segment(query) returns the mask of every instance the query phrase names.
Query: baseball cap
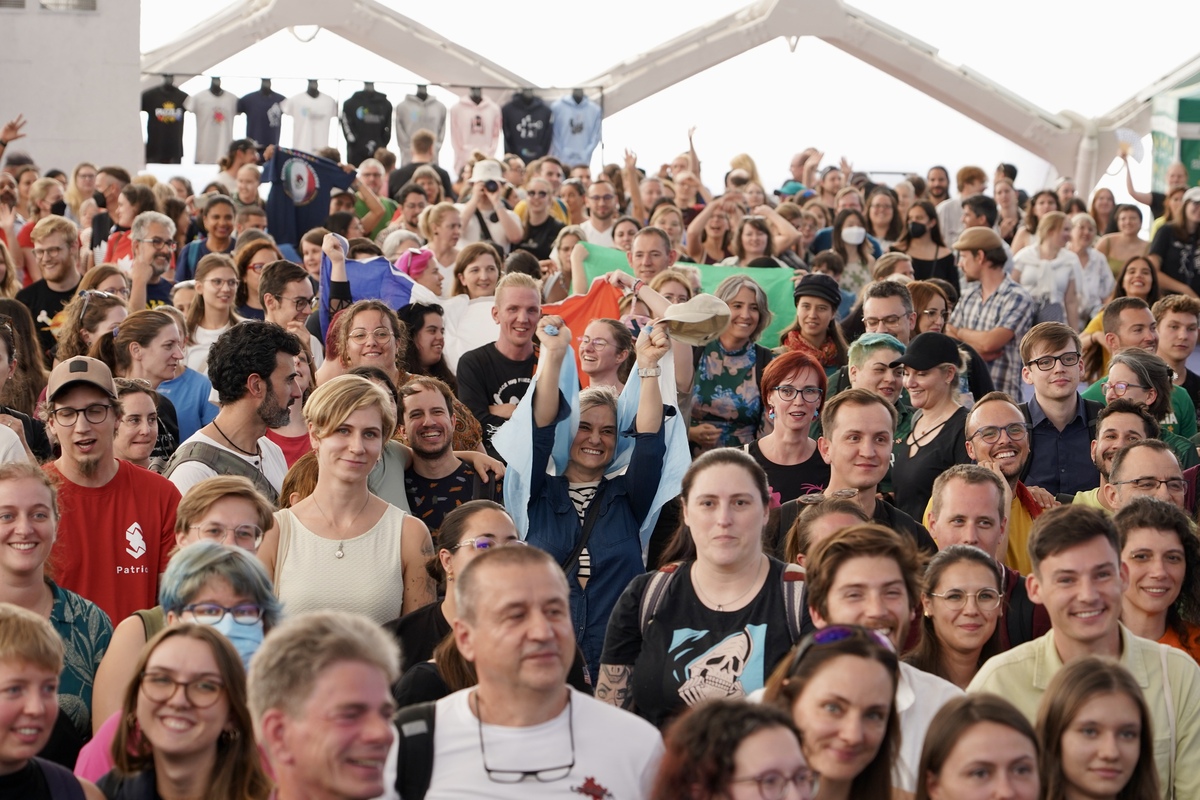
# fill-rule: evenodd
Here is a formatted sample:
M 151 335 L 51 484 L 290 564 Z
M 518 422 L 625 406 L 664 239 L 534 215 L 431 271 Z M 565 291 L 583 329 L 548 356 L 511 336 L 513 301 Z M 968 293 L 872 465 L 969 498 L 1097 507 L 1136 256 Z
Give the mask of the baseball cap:
M 330 197 L 335 197 L 343 195 L 349 195 L 353 196 L 354 192 L 347 189 L 343 189 L 339 187 L 333 187 L 330 191 Z
M 1195 202 L 1200 203 L 1200 187 L 1193 187 L 1184 192 L 1183 202 Z
M 1003 240 L 993 229 L 981 226 L 966 228 L 956 241 L 951 245 L 952 249 L 970 251 L 999 249 L 1003 247 Z
M 775 190 L 774 194 L 778 196 L 785 197 L 795 196 L 804 191 L 805 187 L 800 181 L 790 180 L 783 184 L 780 188 Z
M 960 364 L 961 357 L 955 340 L 944 334 L 933 332 L 927 332 L 918 335 L 911 340 L 901 358 L 888 365 L 893 368 L 903 365 L 919 371 L 929 370 L 942 364 Z
M 694 346 L 703 346 L 718 338 L 728 325 L 731 315 L 728 305 L 722 300 L 710 294 L 702 293 L 683 303 L 672 305 L 667 308 L 661 319 L 671 337 L 676 340 Z
M 100 389 L 112 399 L 116 400 L 116 389 L 110 368 L 102 361 L 86 356 L 76 356 L 60 363 L 51 373 L 47 386 L 47 399 L 52 401 L 66 389 L 78 383 L 85 383 Z
M 490 180 L 502 184 L 504 180 L 501 165 L 496 161 L 490 159 L 486 159 L 475 163 L 473 168 L 470 183 L 486 182 Z

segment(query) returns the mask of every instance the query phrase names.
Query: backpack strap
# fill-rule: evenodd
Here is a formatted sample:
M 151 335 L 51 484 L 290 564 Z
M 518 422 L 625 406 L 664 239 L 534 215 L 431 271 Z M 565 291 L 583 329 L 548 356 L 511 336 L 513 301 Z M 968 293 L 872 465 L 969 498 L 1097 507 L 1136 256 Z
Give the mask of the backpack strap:
M 62 765 L 34 756 L 33 760 L 40 770 L 46 781 L 51 797 L 57 800 L 85 800 L 85 793 L 78 779 L 72 772 Z
M 786 564 L 782 573 L 781 581 L 788 627 L 792 642 L 797 642 L 801 639 L 802 618 L 806 599 L 804 570 L 797 565 Z
M 278 492 L 261 471 L 234 453 L 202 441 L 191 441 L 181 445 L 170 459 L 163 474 L 168 478 L 183 463 L 195 461 L 201 462 L 212 468 L 219 474 L 232 474 L 248 478 L 259 492 L 265 496 L 273 505 L 278 505 Z
M 650 623 L 662 603 L 668 589 L 676 574 L 681 561 L 665 565 L 653 574 L 643 593 L 639 616 L 639 627 L 644 639 Z
M 394 719 L 399 738 L 399 747 L 395 787 L 402 800 L 423 800 L 431 783 L 434 755 L 434 733 L 436 717 L 436 702 L 423 702 L 400 709 Z

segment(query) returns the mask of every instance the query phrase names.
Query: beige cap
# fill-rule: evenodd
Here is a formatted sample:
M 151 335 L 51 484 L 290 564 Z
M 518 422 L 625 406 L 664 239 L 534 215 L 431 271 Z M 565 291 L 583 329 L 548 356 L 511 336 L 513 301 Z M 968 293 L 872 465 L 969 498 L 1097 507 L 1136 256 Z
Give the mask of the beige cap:
M 998 249 L 1003 248 L 1004 244 L 1000 236 L 991 228 L 979 226 L 966 228 L 956 241 L 951 245 L 952 249 L 971 251 Z
M 722 300 L 710 294 L 702 293 L 683 303 L 669 306 L 661 320 L 673 339 L 694 346 L 703 346 L 718 338 L 728 325 L 731 315 L 728 305 Z
M 61 363 L 52 370 L 47 386 L 47 399 L 51 401 L 64 390 L 77 383 L 86 383 L 103 391 L 112 399 L 116 400 L 116 390 L 111 370 L 104 362 L 85 356 L 76 356 Z

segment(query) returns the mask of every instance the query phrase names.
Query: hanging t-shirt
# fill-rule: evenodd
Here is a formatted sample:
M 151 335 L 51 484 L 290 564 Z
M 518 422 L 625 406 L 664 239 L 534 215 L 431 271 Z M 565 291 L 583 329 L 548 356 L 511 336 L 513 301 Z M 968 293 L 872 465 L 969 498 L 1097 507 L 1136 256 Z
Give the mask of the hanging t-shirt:
M 189 96 L 176 86 L 164 84 L 146 91 L 142 95 L 142 111 L 147 112 L 147 139 L 145 147 L 145 158 L 148 163 L 163 163 L 178 164 L 182 161 L 185 106 Z
M 264 165 L 262 180 L 271 184 L 266 206 L 268 229 L 277 242 L 298 245 L 301 237 L 310 230 L 321 225 L 328 214 L 331 188 L 348 189 L 355 179 L 354 175 L 343 171 L 335 162 L 304 152 L 279 147 L 272 158 Z
M 551 153 L 567 165 L 589 164 L 594 150 L 600 144 L 602 111 L 596 102 L 585 96 L 577 103 L 572 95 L 567 95 L 554 102 L 551 108 L 553 115 L 553 135 Z
M 197 135 L 195 157 L 195 164 L 216 164 L 225 155 L 232 140 L 233 120 L 237 113 L 238 99 L 231 93 L 223 90 L 219 95 L 213 93 L 210 88 L 187 98 L 184 104 L 185 109 L 195 114 L 197 119 Z
M 283 112 L 281 105 L 286 97 L 274 91 L 264 92 L 260 90 L 246 95 L 238 100 L 237 112 L 247 116 L 247 137 L 254 140 L 260 145 L 278 145 L 280 137 L 280 129 Z
M 540 98 L 534 95 L 528 102 L 519 92 L 513 99 L 502 108 L 503 129 L 506 152 L 516 154 L 528 163 L 535 159 L 546 156 L 550 152 L 553 133 L 551 108 Z
M 348 162 L 356 166 L 366 159 L 372 157 L 377 147 L 386 147 L 391 137 L 391 123 L 392 105 L 385 95 L 377 91 L 364 89 L 354 93 L 343 105 L 341 120 L 342 127 L 347 139 Z
M 67 303 L 74 297 L 78 285 L 62 292 L 51 289 L 43 278 L 20 290 L 15 298 L 27 307 L 33 317 L 47 368 L 51 367 L 57 343 L 57 333 L 65 321 L 62 312 Z
M 336 102 L 333 98 L 320 92 L 315 98 L 304 92 L 288 98 L 281 104 L 282 112 L 294 118 L 293 143 L 294 149 L 310 153 L 329 146 L 329 123 L 338 113 Z
M 402 165 L 407 165 L 412 161 L 411 142 L 415 132 L 424 128 L 435 135 L 434 156 L 441 150 L 445 135 L 447 116 L 447 107 L 442 103 L 428 94 L 424 99 L 414 94 L 410 94 L 395 108 L 395 130 Z
M 154 607 L 158 601 L 159 575 L 166 570 L 170 552 L 175 548 L 176 508 L 181 499 L 181 493 L 165 478 L 127 462 L 119 461 L 117 475 L 102 487 L 84 487 L 65 480 L 53 461 L 43 466 L 47 474 L 60 479 L 59 500 L 62 514 L 52 554 L 57 584 L 92 601 L 113 619 L 123 620 L 137 610 Z

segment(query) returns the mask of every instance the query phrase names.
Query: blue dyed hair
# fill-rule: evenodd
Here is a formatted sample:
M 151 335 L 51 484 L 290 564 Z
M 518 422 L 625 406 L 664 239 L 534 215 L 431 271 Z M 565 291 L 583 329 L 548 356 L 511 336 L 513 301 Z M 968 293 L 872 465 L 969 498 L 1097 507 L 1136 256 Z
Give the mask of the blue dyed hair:
M 885 348 L 894 350 L 903 355 L 906 349 L 905 345 L 892 335 L 884 333 L 867 333 L 860 336 L 851 344 L 848 354 L 848 362 L 860 368 L 867 357 L 876 350 Z
M 282 610 L 265 569 L 253 554 L 241 548 L 210 542 L 199 542 L 180 549 L 171 559 L 161 582 L 159 600 L 165 612 L 182 613 L 184 607 L 214 578 L 224 579 L 237 594 L 247 597 L 263 610 L 264 629 L 269 630 L 280 622 Z

